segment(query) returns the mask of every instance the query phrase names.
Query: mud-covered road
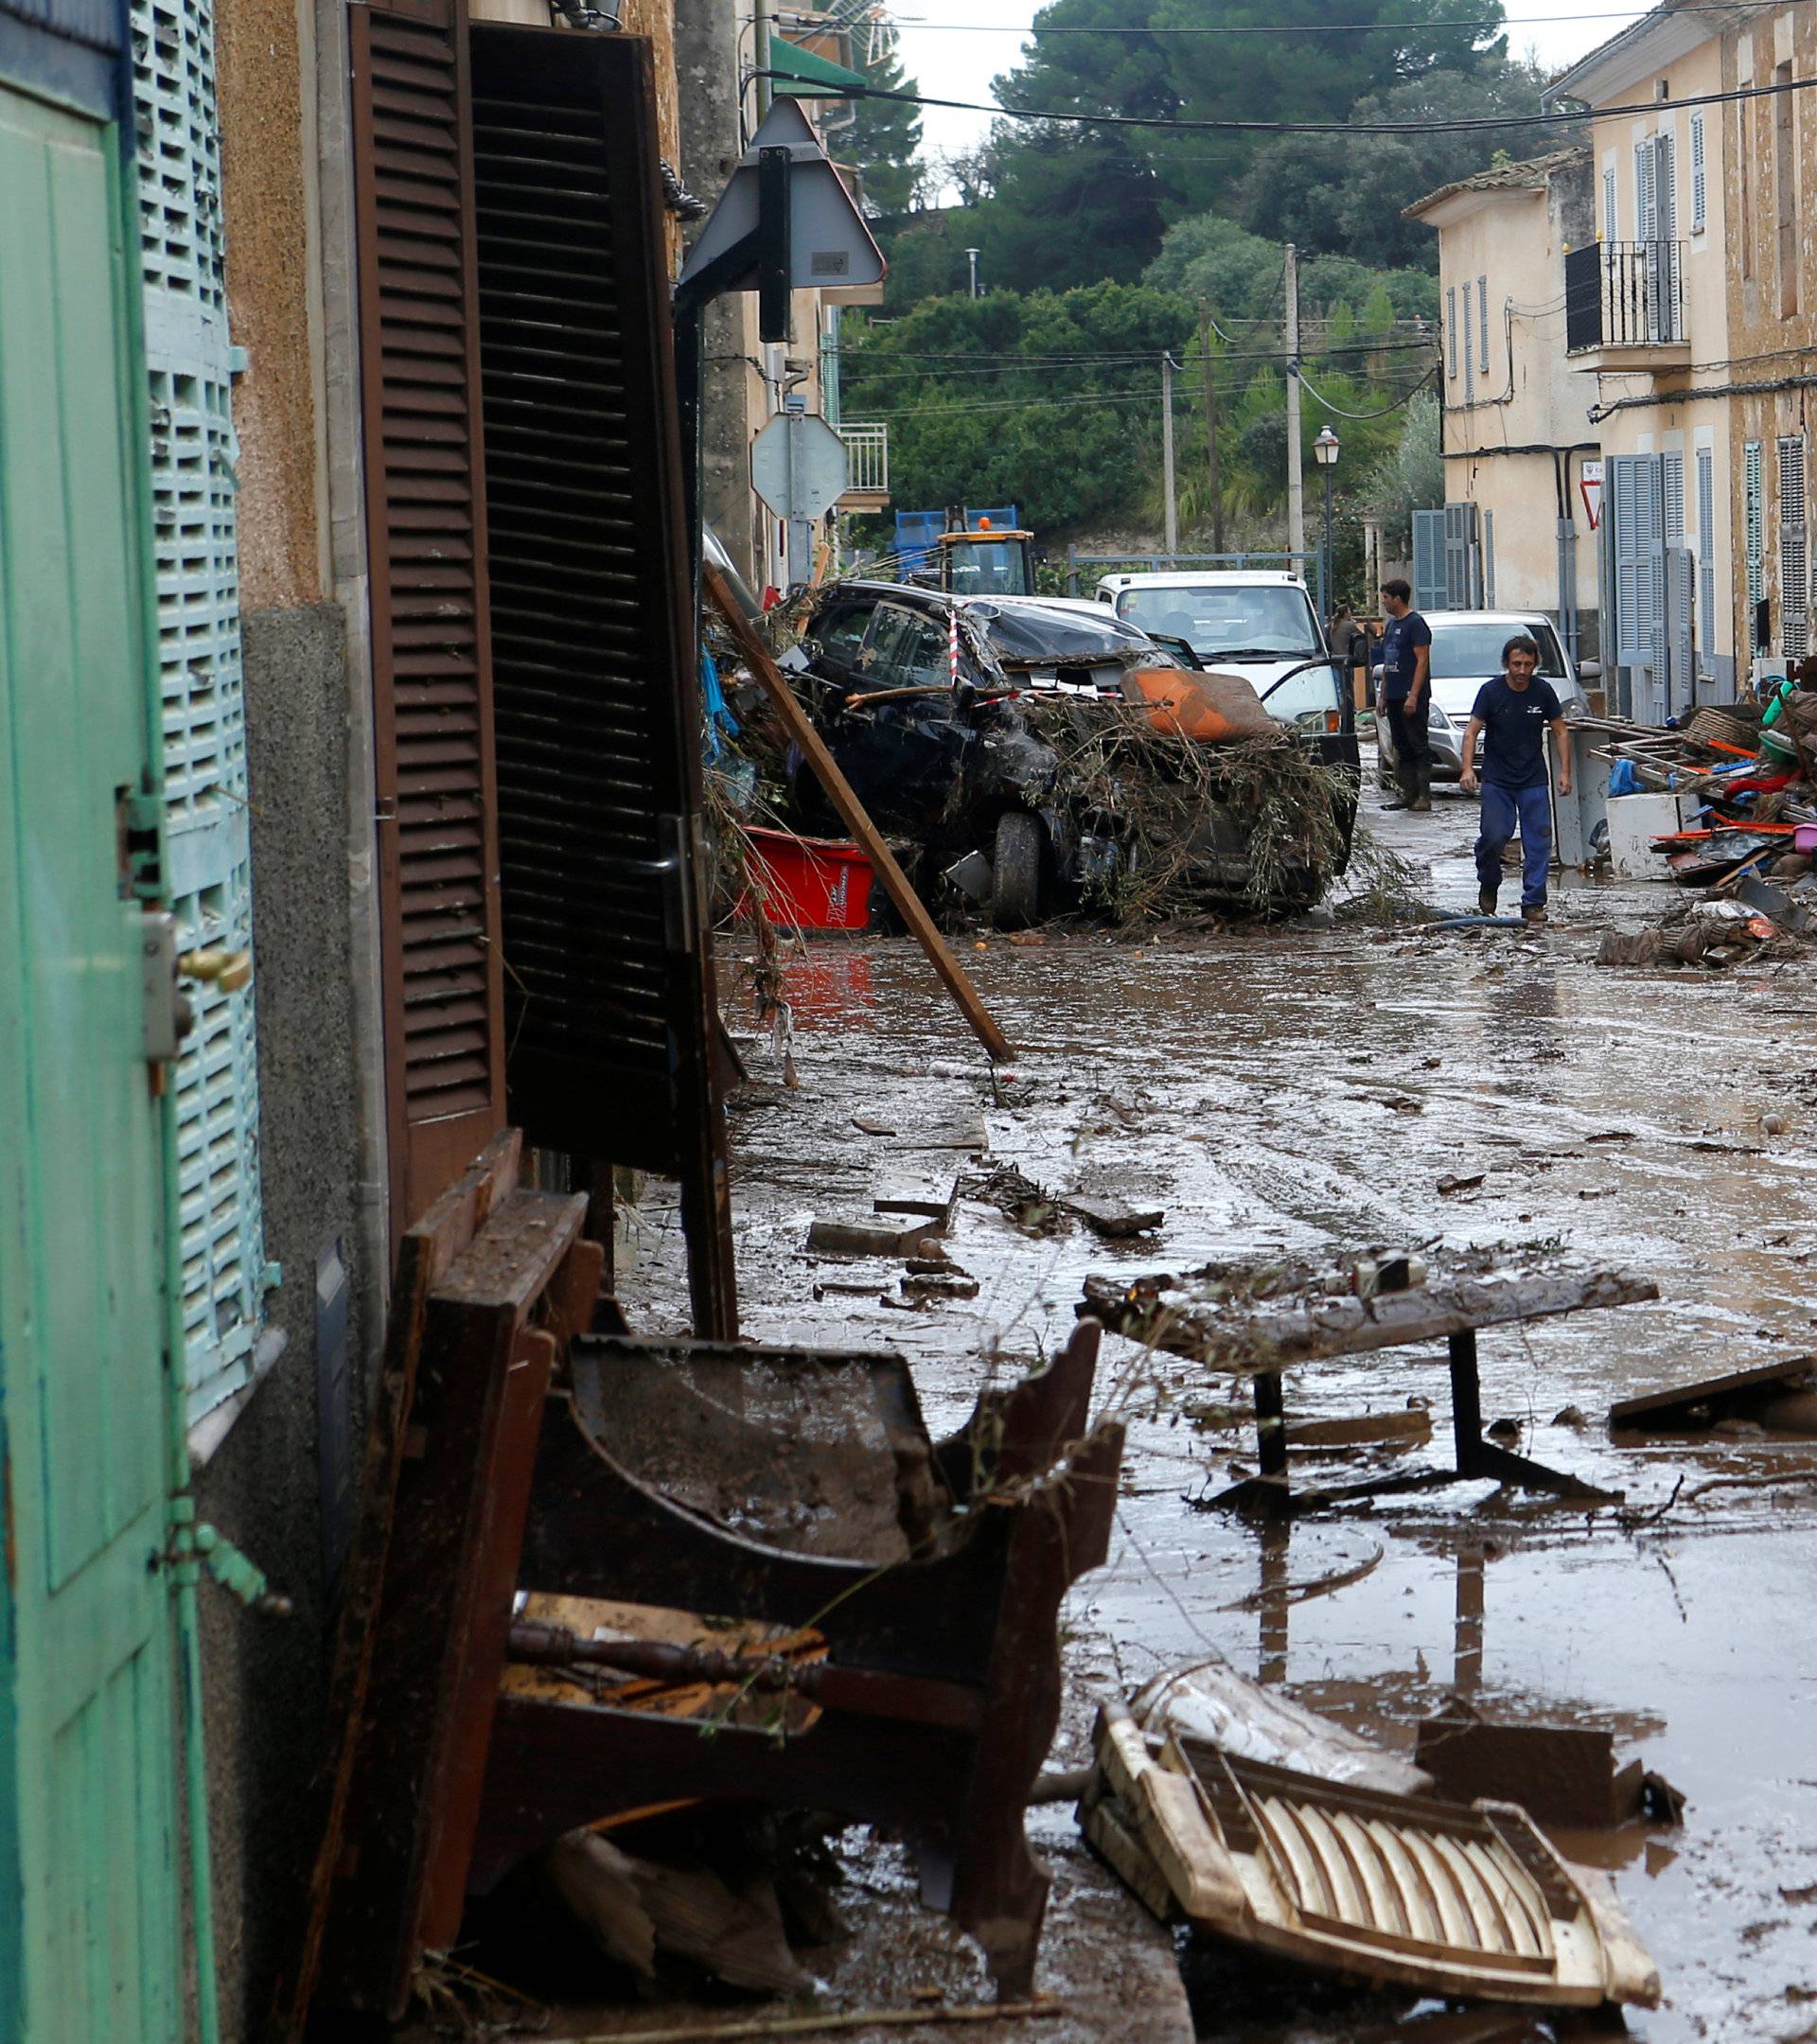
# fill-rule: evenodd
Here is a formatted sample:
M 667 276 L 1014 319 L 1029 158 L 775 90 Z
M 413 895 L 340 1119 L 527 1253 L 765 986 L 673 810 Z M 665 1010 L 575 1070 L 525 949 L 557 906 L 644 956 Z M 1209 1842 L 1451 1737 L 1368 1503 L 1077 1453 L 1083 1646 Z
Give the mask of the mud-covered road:
M 1627 1494 L 1626 1511 L 1535 1505 L 1479 1483 L 1301 1522 L 1269 1540 L 1191 1502 L 1251 1465 L 1252 1436 L 1216 1423 L 1229 1383 L 1107 1338 L 1100 1388 L 1132 1421 L 1117 1553 L 1075 1595 L 1074 1682 L 1133 1684 L 1162 1664 L 1217 1652 L 1321 1707 L 1399 1737 L 1457 1690 L 1492 1715 L 1605 1726 L 1690 1798 L 1684 1827 L 1565 1843 L 1609 1862 L 1667 1981 L 1667 2006 L 1629 2021 L 1650 2043 L 1817 2038 L 1817 1446 L 1750 1437 L 1637 1449 L 1613 1446 L 1602 1424 L 1611 1399 L 1817 1349 L 1817 969 L 1802 960 L 1720 975 L 1602 970 L 1591 961 L 1607 926 L 1636 927 L 1670 904 L 1664 887 L 1558 890 L 1550 930 L 1389 939 L 1343 923 L 1139 943 L 1078 933 L 966 951 L 978 985 L 1019 1049 L 1012 1076 L 995 1079 L 914 948 L 900 940 L 818 943 L 788 971 L 796 1087 L 767 1040 L 747 1048 L 755 1080 L 734 1112 L 735 1197 L 745 1331 L 756 1337 L 896 1348 L 909 1356 L 934 1429 L 961 1421 L 981 1383 L 1064 1339 L 1086 1272 L 1187 1268 L 1212 1259 L 1336 1254 L 1383 1243 L 1537 1244 L 1653 1278 L 1662 1302 L 1482 1337 L 1484 1417 L 1515 1423 L 1522 1451 Z M 1110 1246 L 1080 1226 L 1033 1237 L 982 1200 L 963 1202 L 947 1245 L 979 1296 L 910 1312 L 880 1302 L 899 1291 L 900 1263 L 816 1260 L 804 1246 L 814 1218 L 864 1218 L 884 1187 L 944 1182 L 1007 1162 L 1045 1186 L 1166 1209 L 1153 1241 Z M 1325 1995 L 1303 2006 L 1279 1978 L 1193 1960 L 1202 2036 L 1341 2039 L 1401 2018 L 1411 2003 Z M 1289 1416 L 1330 1418 L 1430 1399 L 1444 1447 L 1446 1374 L 1437 1349 L 1318 1366 L 1289 1379 Z M 1375 818 L 1391 846 L 1432 867 L 1428 897 L 1459 912 L 1473 907 L 1473 805 L 1449 795 L 1430 817 Z M 624 1295 L 641 1325 L 681 1326 L 678 1216 L 646 1205 Z M 1788 1484 L 1689 1492 L 1716 1480 L 1780 1471 Z M 728 1014 L 735 1033 L 750 1030 L 727 960 Z M 1307 1469 L 1354 1478 L 1367 1452 Z M 1439 1180 L 1482 1173 L 1477 1189 L 1441 1194 Z

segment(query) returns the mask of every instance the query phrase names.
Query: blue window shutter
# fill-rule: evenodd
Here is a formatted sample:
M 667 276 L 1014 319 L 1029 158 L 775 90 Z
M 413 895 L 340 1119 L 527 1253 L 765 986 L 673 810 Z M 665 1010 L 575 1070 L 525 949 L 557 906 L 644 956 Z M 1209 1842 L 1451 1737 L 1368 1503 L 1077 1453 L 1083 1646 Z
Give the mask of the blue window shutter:
M 212 9 L 203 0 L 132 0 L 133 89 L 140 147 L 141 262 L 150 409 L 169 885 L 182 947 L 252 948 L 252 902 L 238 578 L 236 488 Z M 196 1020 L 176 1069 L 185 1371 L 192 1424 L 248 1381 L 262 1318 L 263 1275 L 255 992 L 186 982 Z
M 1446 515 L 1443 509 L 1414 510 L 1412 518 L 1415 596 L 1415 608 L 1422 612 L 1447 609 L 1445 524 Z
M 1715 576 L 1714 457 L 1712 448 L 1697 449 L 1696 464 L 1699 537 L 1698 643 L 1706 654 L 1717 653 L 1720 638 L 1716 613 Z

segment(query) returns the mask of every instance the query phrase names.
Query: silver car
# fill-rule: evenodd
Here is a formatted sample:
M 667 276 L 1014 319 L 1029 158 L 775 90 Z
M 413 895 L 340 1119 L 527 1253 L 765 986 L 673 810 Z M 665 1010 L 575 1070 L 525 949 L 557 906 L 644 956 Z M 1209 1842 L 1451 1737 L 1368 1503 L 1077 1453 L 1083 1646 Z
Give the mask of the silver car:
M 1539 675 L 1552 684 L 1566 716 L 1582 714 L 1584 703 L 1577 674 L 1551 621 L 1544 614 L 1493 611 L 1444 611 L 1424 614 L 1432 638 L 1427 725 L 1432 753 L 1431 778 L 1436 782 L 1457 782 L 1461 776 L 1461 740 L 1477 694 L 1484 682 L 1503 673 L 1502 648 L 1509 639 L 1522 634 L 1533 638 L 1540 649 Z M 1378 778 L 1385 788 L 1395 785 L 1396 760 L 1386 718 L 1377 719 Z M 1375 668 L 1378 700 L 1381 669 Z

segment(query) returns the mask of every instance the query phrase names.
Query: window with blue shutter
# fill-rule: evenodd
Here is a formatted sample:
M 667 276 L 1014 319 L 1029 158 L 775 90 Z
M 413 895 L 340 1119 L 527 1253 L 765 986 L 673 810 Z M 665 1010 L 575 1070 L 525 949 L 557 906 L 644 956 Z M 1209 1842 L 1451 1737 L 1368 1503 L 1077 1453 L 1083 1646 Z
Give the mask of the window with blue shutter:
M 1696 458 L 1696 479 L 1699 536 L 1698 639 L 1705 653 L 1714 654 L 1718 647 L 1715 587 L 1714 456 L 1711 448 L 1698 449 Z
M 1456 294 L 1455 287 L 1446 289 L 1447 322 L 1447 376 L 1455 379 L 1458 372 L 1458 338 Z
M 1748 601 L 1751 606 L 1760 603 L 1764 594 L 1764 535 L 1762 468 L 1762 443 L 1751 440 L 1744 446 L 1744 526 Z
M 1704 116 L 1702 111 L 1695 111 L 1690 117 L 1691 203 L 1690 231 L 1694 234 L 1704 232 L 1707 220 L 1707 181 Z
M 1489 307 L 1487 278 L 1485 274 L 1478 279 L 1478 297 L 1480 342 L 1479 361 L 1486 381 L 1489 378 L 1491 358 Z
M 1463 340 L 1464 400 L 1467 405 L 1473 403 L 1474 366 L 1473 345 L 1472 286 L 1467 281 L 1462 288 L 1462 336 Z
M 238 580 L 235 463 L 215 81 L 214 15 L 204 0 L 134 0 L 131 9 L 150 421 L 169 883 L 182 948 L 252 949 L 251 882 Z M 185 1369 L 192 1424 L 250 1380 L 264 1292 L 254 991 L 185 981 L 196 1020 L 176 1069 Z
M 1620 239 L 1618 230 L 1617 182 L 1615 169 L 1612 166 L 1603 171 L 1603 238 L 1611 243 Z
M 1781 436 L 1777 443 L 1781 644 L 1787 658 L 1804 658 L 1808 649 L 1808 562 L 1807 515 L 1806 453 L 1803 435 Z

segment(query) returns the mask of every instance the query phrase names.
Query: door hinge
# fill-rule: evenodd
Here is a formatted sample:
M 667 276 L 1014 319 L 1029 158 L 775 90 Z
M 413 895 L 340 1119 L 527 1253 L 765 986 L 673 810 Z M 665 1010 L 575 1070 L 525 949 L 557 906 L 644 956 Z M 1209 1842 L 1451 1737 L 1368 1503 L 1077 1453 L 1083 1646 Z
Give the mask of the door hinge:
M 171 1499 L 171 1527 L 167 1548 L 154 1558 L 154 1565 L 169 1569 L 178 1582 L 197 1583 L 203 1572 L 255 1612 L 269 1617 L 288 1618 L 294 1614 L 291 1598 L 271 1589 L 263 1572 L 237 1546 L 209 1523 L 197 1523 L 193 1499 L 182 1492 Z

